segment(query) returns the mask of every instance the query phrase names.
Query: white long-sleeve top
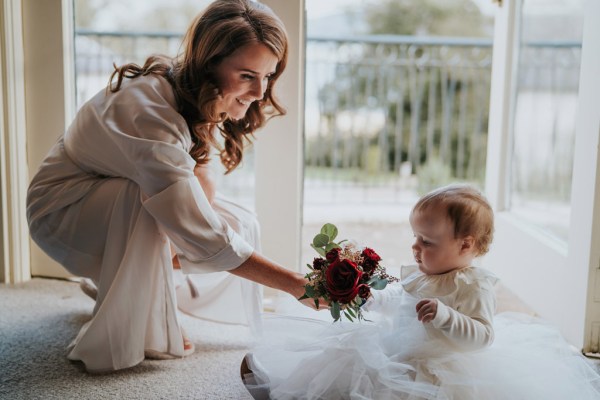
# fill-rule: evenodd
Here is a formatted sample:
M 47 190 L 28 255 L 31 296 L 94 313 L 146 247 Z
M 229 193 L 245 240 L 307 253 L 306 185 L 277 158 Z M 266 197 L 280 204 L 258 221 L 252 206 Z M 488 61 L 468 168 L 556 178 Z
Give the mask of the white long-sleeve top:
M 438 308 L 435 318 L 425 326 L 432 335 L 444 337 L 453 345 L 461 349 L 470 350 L 486 347 L 492 343 L 494 338 L 493 317 L 496 307 L 494 288 L 497 278 L 490 272 L 482 268 L 470 267 L 456 270 L 440 275 L 427 275 L 421 272 L 416 265 L 402 267 L 401 274 L 402 278 L 400 284 L 391 284 L 381 291 L 372 291 L 373 296 L 365 306 L 369 311 L 388 310 L 393 307 L 394 299 L 397 299 L 400 292 L 405 291 L 420 299 L 438 299 Z

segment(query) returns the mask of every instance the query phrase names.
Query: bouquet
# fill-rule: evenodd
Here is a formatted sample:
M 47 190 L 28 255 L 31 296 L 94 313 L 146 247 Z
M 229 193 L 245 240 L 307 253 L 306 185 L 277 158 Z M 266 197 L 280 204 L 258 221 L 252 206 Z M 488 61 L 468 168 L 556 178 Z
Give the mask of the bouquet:
M 342 314 L 351 321 L 364 319 L 360 307 L 366 302 L 372 290 L 380 290 L 386 287 L 388 281 L 398 281 L 398 279 L 387 274 L 384 267 L 379 264 L 382 258 L 372 249 L 367 247 L 360 249 L 352 244 L 343 244 L 346 240 L 334 242 L 338 234 L 338 230 L 335 225 L 327 223 L 321 229 L 320 233 L 315 236 L 311 245 L 321 257 L 314 258 L 312 265 L 307 264 L 310 271 L 305 275 L 309 281 L 305 286 L 305 293 L 299 300 L 313 298 L 318 309 L 320 297 L 327 301 L 334 321 L 340 320 Z

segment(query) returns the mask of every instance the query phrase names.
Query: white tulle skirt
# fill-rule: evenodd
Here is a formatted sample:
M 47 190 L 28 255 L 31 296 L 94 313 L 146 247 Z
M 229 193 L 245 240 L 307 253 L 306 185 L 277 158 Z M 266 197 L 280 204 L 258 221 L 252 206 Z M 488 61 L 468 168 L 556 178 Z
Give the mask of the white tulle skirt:
M 416 299 L 405 293 L 392 317 L 374 315 L 371 323 L 332 323 L 319 320 L 286 316 L 265 316 L 264 337 L 260 345 L 255 348 L 248 360 L 253 376 L 247 376 L 246 385 L 250 391 L 274 399 L 436 399 L 478 400 L 499 399 L 600 399 L 600 377 L 587 360 L 568 345 L 554 327 L 538 319 L 515 313 L 502 313 L 495 318 L 496 339 L 491 347 L 479 351 L 463 352 L 452 349 L 450 344 L 441 339 L 432 339 L 423 325 L 416 319 L 415 310 Z

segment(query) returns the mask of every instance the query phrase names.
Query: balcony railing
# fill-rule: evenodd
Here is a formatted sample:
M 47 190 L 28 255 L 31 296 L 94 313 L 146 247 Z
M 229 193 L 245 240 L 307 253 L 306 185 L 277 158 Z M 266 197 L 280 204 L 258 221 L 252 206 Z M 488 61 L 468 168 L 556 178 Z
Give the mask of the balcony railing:
M 420 191 L 453 180 L 462 180 L 482 184 L 485 173 L 488 117 L 490 90 L 492 44 L 490 40 L 447 38 L 427 38 L 379 35 L 348 38 L 328 37 L 308 37 L 306 44 L 305 194 L 307 202 L 396 202 L 407 189 Z M 159 33 L 95 32 L 78 30 L 76 34 L 77 99 L 80 104 L 106 85 L 113 63 L 142 62 L 152 53 L 178 54 L 181 38 L 179 34 Z M 576 83 L 568 78 L 569 57 L 578 57 L 578 44 L 533 44 L 530 52 L 535 60 L 544 49 L 553 48 L 553 54 L 560 54 L 560 61 L 551 65 L 551 83 L 541 82 L 532 62 L 532 78 L 521 84 L 535 89 L 536 84 L 567 90 L 576 91 Z M 230 177 L 231 194 L 252 193 L 253 178 L 242 171 Z M 252 153 L 246 159 L 245 171 L 252 169 Z M 546 64 L 539 67 L 546 69 L 550 66 Z

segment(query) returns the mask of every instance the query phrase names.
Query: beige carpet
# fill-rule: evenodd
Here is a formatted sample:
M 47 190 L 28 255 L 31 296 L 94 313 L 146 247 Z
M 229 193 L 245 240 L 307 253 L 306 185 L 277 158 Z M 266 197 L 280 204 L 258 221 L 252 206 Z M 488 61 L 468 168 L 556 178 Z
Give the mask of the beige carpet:
M 18 285 L 0 285 L 0 399 L 205 399 L 252 399 L 239 379 L 239 365 L 252 342 L 246 327 L 218 324 L 182 316 L 181 320 L 196 347 L 196 353 L 184 359 L 161 361 L 148 360 L 131 369 L 103 375 L 92 375 L 85 372 L 81 363 L 68 361 L 65 348 L 74 337 L 83 323 L 90 318 L 94 302 L 82 293 L 76 283 L 58 280 L 36 278 L 27 283 Z

